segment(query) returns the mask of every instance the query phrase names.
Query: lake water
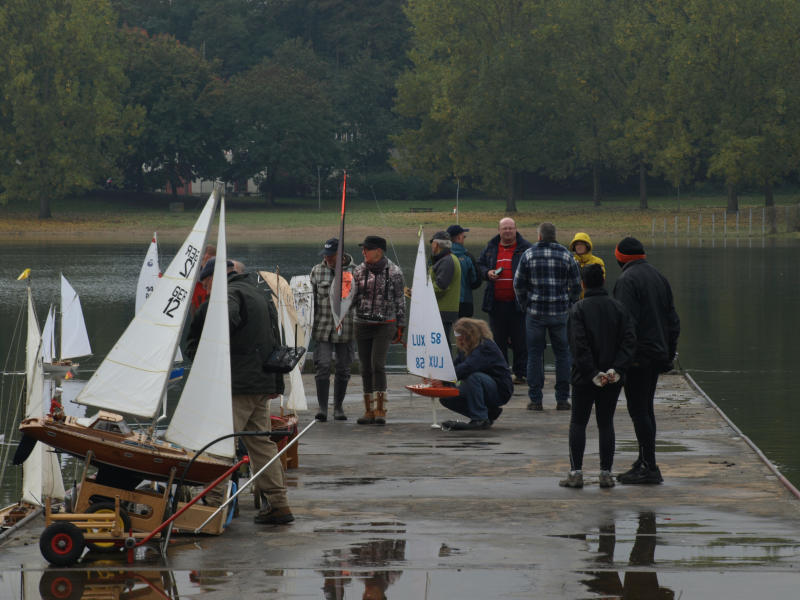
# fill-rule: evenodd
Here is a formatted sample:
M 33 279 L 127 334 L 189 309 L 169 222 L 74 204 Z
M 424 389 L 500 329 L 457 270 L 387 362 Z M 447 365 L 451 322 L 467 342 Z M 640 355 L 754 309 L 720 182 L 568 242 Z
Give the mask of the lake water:
M 679 347 L 680 363 L 739 427 L 751 438 L 795 485 L 800 485 L 800 459 L 796 439 L 800 414 L 795 408 L 791 389 L 798 372 L 793 354 L 800 301 L 797 292 L 797 243 L 754 240 L 703 241 L 642 238 L 650 260 L 671 282 L 682 325 Z M 32 268 L 32 287 L 41 323 L 50 303 L 58 302 L 59 272 L 63 272 L 80 295 L 95 356 L 82 360 L 79 378 L 87 379 L 133 317 L 135 285 L 149 239 L 139 244 L 98 245 L 94 244 L 0 243 L 3 259 L 0 263 L 0 351 L 5 371 L 21 368 L 23 357 L 14 365 L 10 345 L 14 328 L 24 326 L 25 284 L 15 279 L 26 268 Z M 230 245 L 229 255 L 244 262 L 248 269 L 279 269 L 284 277 L 307 273 L 318 260 L 318 245 L 276 246 L 266 241 L 262 244 Z M 399 246 L 388 254 L 403 267 L 410 285 L 416 246 Z M 16 500 L 19 493 L 15 469 L 9 469 L 0 489 L 0 506 Z M 594 253 L 606 259 L 609 290 L 620 271 L 613 259 L 613 248 L 600 245 Z M 9 440 L 9 397 L 4 397 L 0 412 L 1 428 Z M 164 270 L 179 244 L 164 244 L 160 250 Z M 394 347 L 390 362 L 399 365 L 405 362 L 400 346 Z M 3 377 L 4 396 L 11 396 L 11 376 Z M 483 246 L 468 239 L 469 249 L 477 256 Z M 358 248 L 354 242 L 347 247 L 359 261 Z M 617 418 L 629 418 L 623 409 Z M 481 289 L 474 298 L 480 305 Z

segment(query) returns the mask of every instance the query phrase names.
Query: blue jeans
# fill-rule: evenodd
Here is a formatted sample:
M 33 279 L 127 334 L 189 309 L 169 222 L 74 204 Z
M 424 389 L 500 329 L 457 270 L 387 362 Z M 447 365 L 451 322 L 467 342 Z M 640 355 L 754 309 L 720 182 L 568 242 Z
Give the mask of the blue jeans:
M 544 370 L 543 356 L 546 345 L 546 334 L 549 333 L 551 346 L 555 356 L 556 374 L 555 395 L 557 403 L 561 404 L 569 400 L 570 392 L 570 378 L 571 360 L 567 336 L 567 327 L 568 314 L 555 316 L 526 314 L 526 335 L 528 355 L 527 368 L 530 402 L 541 403 L 543 398 Z
M 459 387 L 459 396 L 440 399 L 441 404 L 451 410 L 474 420 L 484 421 L 489 419 L 489 412 L 496 413 L 496 409 L 500 406 L 498 402 L 499 396 L 496 383 L 488 374 L 481 372 L 475 372 L 462 381 Z

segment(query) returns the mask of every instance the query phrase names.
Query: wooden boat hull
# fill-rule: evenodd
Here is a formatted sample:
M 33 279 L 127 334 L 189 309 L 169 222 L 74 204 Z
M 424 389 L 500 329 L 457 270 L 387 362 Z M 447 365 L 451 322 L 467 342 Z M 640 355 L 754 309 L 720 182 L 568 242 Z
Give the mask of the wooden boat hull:
M 157 480 L 168 480 L 172 467 L 176 467 L 176 477 L 180 478 L 194 453 L 165 441 L 150 439 L 140 433 L 128 431 L 101 430 L 97 428 L 80 424 L 71 416 L 61 423 L 48 416 L 42 418 L 33 418 L 22 420 L 20 431 L 52 447 L 80 458 L 85 458 L 90 450 L 93 455 L 91 463 L 108 465 L 142 474 L 146 478 Z M 207 484 L 223 474 L 230 466 L 230 462 L 204 454 L 195 460 L 188 472 L 184 481 L 195 484 Z M 107 428 L 110 419 L 105 419 Z

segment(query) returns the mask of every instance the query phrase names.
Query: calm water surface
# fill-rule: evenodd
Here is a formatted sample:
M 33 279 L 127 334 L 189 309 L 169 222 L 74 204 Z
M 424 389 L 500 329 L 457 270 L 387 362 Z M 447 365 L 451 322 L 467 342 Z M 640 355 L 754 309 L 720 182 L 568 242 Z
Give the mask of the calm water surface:
M 796 449 L 796 434 L 800 417 L 790 393 L 798 372 L 794 355 L 799 307 L 796 256 L 800 243 L 762 244 L 761 239 L 710 243 L 684 240 L 643 239 L 650 260 L 671 282 L 683 328 L 679 344 L 680 363 L 731 418 L 796 485 L 800 485 L 800 453 Z M 149 240 L 140 243 L 115 245 L 3 243 L 0 270 L 0 355 L 5 371 L 22 367 L 22 356 L 14 363 L 11 341 L 15 327 L 24 326 L 25 284 L 15 279 L 26 268 L 32 268 L 34 296 L 41 323 L 51 302 L 58 302 L 59 272 L 63 272 L 80 295 L 95 356 L 82 360 L 80 378 L 87 379 L 133 317 L 135 283 Z M 249 269 L 279 269 L 284 277 L 307 273 L 318 260 L 318 245 L 279 246 L 264 244 L 230 245 L 229 256 L 243 261 Z M 392 260 L 398 259 L 410 284 L 416 247 L 404 246 L 389 251 Z M 13 402 L 11 377 L 3 377 L 2 431 L 8 440 L 9 403 Z M 19 493 L 17 477 L 10 471 L 2 483 L 0 506 L 16 500 Z M 610 290 L 620 271 L 613 259 L 613 248 L 600 246 L 594 253 L 606 259 Z M 160 267 L 164 270 L 179 244 L 162 244 Z M 395 347 L 389 361 L 398 364 L 405 362 L 401 348 Z M 477 257 L 484 243 L 467 239 L 467 246 Z M 359 262 L 358 247 L 353 243 L 346 247 Z M 478 306 L 483 292 L 475 293 Z M 623 409 L 619 418 L 628 418 Z

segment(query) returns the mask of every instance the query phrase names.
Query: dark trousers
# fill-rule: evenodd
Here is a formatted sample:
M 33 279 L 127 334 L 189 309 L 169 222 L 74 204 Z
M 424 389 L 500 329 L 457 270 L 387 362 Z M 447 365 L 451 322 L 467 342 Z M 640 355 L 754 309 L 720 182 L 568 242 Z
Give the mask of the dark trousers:
M 387 383 L 385 367 L 389 346 L 397 331 L 397 323 L 391 322 L 389 323 L 368 324 L 356 323 L 355 330 L 355 335 L 359 357 L 361 374 L 364 393 L 369 393 L 387 390 Z
M 619 395 L 622 388 L 621 383 L 607 385 L 601 388 L 593 385 L 580 385 L 572 387 L 572 405 L 569 432 L 570 463 L 572 470 L 581 470 L 586 442 L 586 429 L 594 406 L 599 435 L 600 469 L 610 471 L 612 469 L 615 447 L 615 433 L 613 423 L 613 419 Z
M 654 365 L 639 365 L 631 367 L 627 372 L 624 385 L 628 411 L 633 423 L 639 447 L 639 459 L 652 469 L 656 466 L 655 450 L 656 430 L 656 422 L 654 412 L 654 397 L 660 370 Z
M 515 376 L 521 378 L 527 376 L 527 354 L 525 324 L 525 314 L 517 310 L 516 302 L 502 302 L 494 301 L 492 309 L 489 313 L 489 324 L 495 342 L 511 367 Z M 513 361 L 508 362 L 508 354 L 509 346 L 513 353 Z

